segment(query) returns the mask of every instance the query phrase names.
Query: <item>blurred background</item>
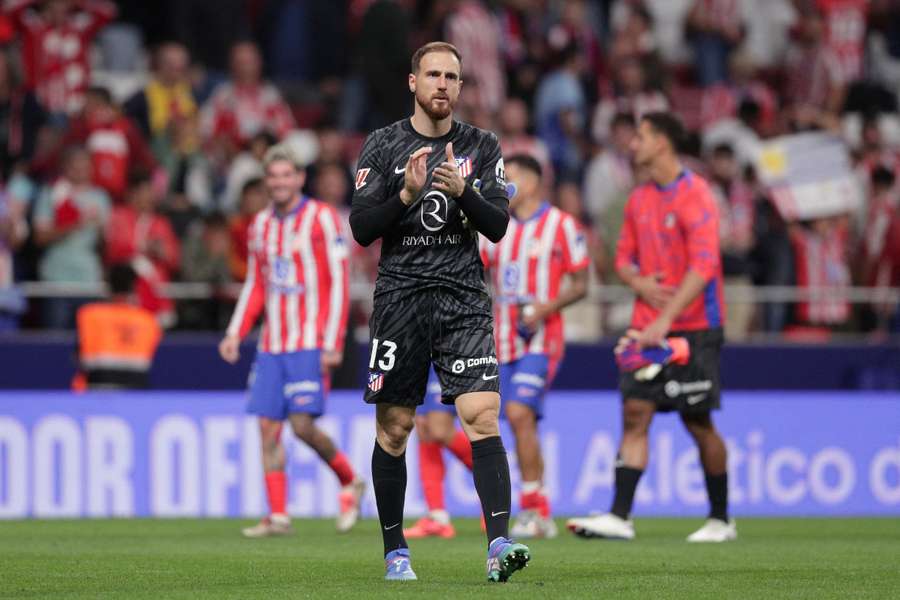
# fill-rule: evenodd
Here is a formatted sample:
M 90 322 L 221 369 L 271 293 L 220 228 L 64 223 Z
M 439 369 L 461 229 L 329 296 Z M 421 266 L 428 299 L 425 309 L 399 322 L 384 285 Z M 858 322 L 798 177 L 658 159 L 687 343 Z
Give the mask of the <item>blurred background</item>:
M 625 199 L 646 176 L 632 167 L 628 150 L 638 117 L 649 110 L 674 110 L 691 132 L 683 150 L 685 164 L 710 179 L 719 198 L 728 313 L 724 384 L 737 389 L 900 389 L 900 117 L 900 0 L 228 0 L 5 0 L 0 27 L 0 388 L 68 388 L 75 370 L 75 310 L 107 293 L 108 268 L 126 261 L 138 272 L 137 295 L 165 330 L 150 376 L 151 388 L 243 388 L 254 341 L 248 340 L 239 370 L 223 364 L 215 350 L 246 272 L 246 228 L 253 214 L 266 204 L 260 159 L 271 144 L 287 138 L 308 164 L 306 191 L 348 215 L 357 153 L 367 132 L 411 114 L 413 103 L 406 84 L 412 50 L 438 38 L 456 44 L 463 56 L 463 87 L 456 116 L 499 135 L 504 153 L 531 152 L 547 169 L 546 197 L 586 227 L 593 260 L 590 297 L 566 312 L 568 355 L 558 379 L 558 388 L 613 388 L 616 375 L 609 348 L 629 320 L 631 296 L 613 275 L 612 260 Z M 371 299 L 379 249 L 351 244 L 351 332 L 336 387 L 361 388 Z

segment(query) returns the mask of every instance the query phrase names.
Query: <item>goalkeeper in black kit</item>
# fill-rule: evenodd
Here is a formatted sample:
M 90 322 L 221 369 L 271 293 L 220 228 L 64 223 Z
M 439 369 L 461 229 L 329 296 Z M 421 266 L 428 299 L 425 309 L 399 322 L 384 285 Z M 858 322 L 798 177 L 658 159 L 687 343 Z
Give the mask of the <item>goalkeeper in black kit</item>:
M 414 115 L 368 135 L 358 164 L 350 223 L 354 237 L 362 246 L 383 239 L 370 328 L 371 343 L 365 401 L 376 405 L 376 438 L 372 459 L 372 476 L 383 539 L 387 580 L 416 580 L 402 525 L 407 477 L 405 453 L 417 406 L 423 403 L 429 369 L 432 364 L 441 384 L 443 403 L 455 405 L 461 424 L 472 444 L 474 481 L 485 519 L 488 545 L 487 576 L 490 581 L 505 581 L 531 559 L 528 547 L 508 539 L 511 491 L 507 457 L 499 432 L 499 375 L 493 335 L 493 316 L 478 249 L 478 232 L 495 242 L 505 234 L 509 217 L 504 167 L 496 135 L 453 119 L 453 110 L 462 84 L 460 55 L 454 46 L 434 41 L 414 52 L 408 89 L 415 95 Z

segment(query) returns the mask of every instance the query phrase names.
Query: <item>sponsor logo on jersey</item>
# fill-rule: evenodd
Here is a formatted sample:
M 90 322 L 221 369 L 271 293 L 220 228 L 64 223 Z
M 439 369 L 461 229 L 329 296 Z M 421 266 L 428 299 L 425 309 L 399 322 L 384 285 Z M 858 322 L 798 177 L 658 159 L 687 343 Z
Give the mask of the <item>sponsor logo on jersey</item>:
M 465 363 L 462 359 L 458 359 L 453 362 L 451 367 L 451 371 L 455 374 L 461 374 L 465 369 Z
M 370 168 L 362 168 L 357 171 L 356 175 L 355 184 L 355 189 L 358 190 L 366 185 L 366 180 L 370 172 Z
M 448 198 L 441 192 L 436 190 L 432 190 L 425 195 L 421 202 L 420 215 L 422 224 L 425 229 L 431 232 L 436 232 L 441 230 L 447 223 L 448 209 Z
M 418 236 L 403 236 L 402 243 L 403 246 L 429 246 L 456 245 L 462 242 L 462 234 L 448 234 L 446 235 L 438 235 L 434 236 L 430 235 Z
M 502 293 L 505 295 L 514 295 L 518 290 L 520 282 L 520 270 L 518 264 L 512 263 L 505 266 L 502 275 Z

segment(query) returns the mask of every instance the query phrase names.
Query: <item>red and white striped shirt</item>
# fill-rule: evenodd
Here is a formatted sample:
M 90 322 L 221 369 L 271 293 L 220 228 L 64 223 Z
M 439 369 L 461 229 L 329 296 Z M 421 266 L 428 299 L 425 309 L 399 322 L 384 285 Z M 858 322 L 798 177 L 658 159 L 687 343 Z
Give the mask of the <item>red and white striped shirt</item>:
M 74 114 L 82 108 L 84 101 L 84 93 L 90 82 L 90 44 L 103 27 L 115 18 L 117 11 L 116 4 L 103 0 L 94 0 L 78 3 L 78 10 L 73 12 L 60 27 L 47 22 L 37 10 L 31 10 L 36 3 L 30 0 L 9 0 L 4 8 L 22 37 L 22 53 L 27 89 L 35 91 L 40 102 L 49 112 Z
M 839 325 L 845 323 L 850 315 L 850 307 L 846 297 L 846 290 L 851 284 L 850 270 L 847 261 L 846 233 L 839 229 L 834 229 L 823 235 L 799 226 L 791 230 L 791 240 L 794 249 L 798 288 L 823 288 L 827 290 L 822 295 L 807 302 L 802 302 L 797 305 L 798 318 L 803 324 L 820 325 Z
M 489 271 L 495 297 L 495 335 L 498 360 L 502 363 L 513 362 L 526 353 L 542 353 L 558 359 L 563 353 L 563 318 L 560 312 L 548 316 L 528 343 L 517 332 L 520 307 L 534 303 L 545 303 L 558 298 L 563 275 L 585 269 L 589 263 L 585 236 L 572 216 L 545 202 L 532 217 L 523 222 L 511 217 L 504 239 L 494 245 L 482 237 L 480 242 L 482 260 Z
M 345 337 L 349 295 L 348 290 L 347 250 L 341 231 L 340 217 L 334 209 L 316 200 L 304 197 L 298 207 L 286 216 L 278 216 L 272 206 L 258 213 L 250 227 L 248 245 L 248 267 L 247 276 L 227 332 L 242 338 L 248 333 L 264 309 L 266 314 L 258 347 L 261 352 L 284 353 L 311 349 L 342 350 Z
M 211 97 L 202 108 L 200 114 L 200 127 L 203 138 L 207 140 L 220 137 L 229 137 L 242 144 L 246 143 L 256 134 L 267 131 L 281 138 L 287 135 L 296 124 L 290 109 L 279 91 L 274 85 L 267 83 L 251 86 L 239 86 L 227 81 L 219 85 L 214 91 Z

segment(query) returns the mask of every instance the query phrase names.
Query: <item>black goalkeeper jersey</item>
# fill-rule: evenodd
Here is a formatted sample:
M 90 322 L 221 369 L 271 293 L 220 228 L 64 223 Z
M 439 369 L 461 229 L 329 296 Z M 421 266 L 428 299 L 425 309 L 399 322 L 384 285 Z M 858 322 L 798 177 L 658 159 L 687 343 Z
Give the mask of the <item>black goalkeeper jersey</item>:
M 509 216 L 504 167 L 497 138 L 494 134 L 455 120 L 449 132 L 442 137 L 430 138 L 416 132 L 408 118 L 370 133 L 365 142 L 358 164 L 350 219 L 354 237 L 366 247 L 379 237 L 383 239 L 375 292 L 375 297 L 399 298 L 426 288 L 445 287 L 487 294 L 479 252 L 478 231 L 497 241 L 505 232 Z M 426 182 L 416 199 L 408 208 L 398 198 L 403 187 L 405 166 L 411 154 L 423 146 L 430 146 L 433 152 L 427 157 Z M 455 199 L 432 187 L 433 170 L 447 159 L 445 147 L 451 141 L 457 165 L 467 184 L 463 196 Z

